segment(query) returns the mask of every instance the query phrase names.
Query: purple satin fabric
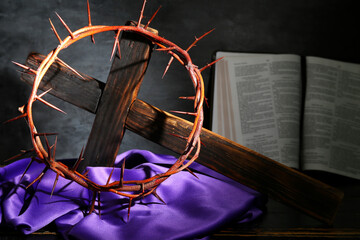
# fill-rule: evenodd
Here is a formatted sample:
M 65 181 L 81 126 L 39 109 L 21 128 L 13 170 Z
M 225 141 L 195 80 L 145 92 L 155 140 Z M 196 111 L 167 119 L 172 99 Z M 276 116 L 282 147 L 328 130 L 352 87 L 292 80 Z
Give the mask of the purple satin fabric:
M 236 182 L 197 163 L 192 163 L 191 168 L 199 178 L 196 178 L 186 171 L 181 172 L 170 177 L 158 187 L 157 192 L 167 204 L 163 204 L 152 195 L 132 202 L 129 222 L 127 218 L 128 199 L 111 193 L 101 193 L 101 218 L 96 205 L 96 212 L 89 215 L 84 214 L 88 209 L 92 196 L 91 192 L 75 183 L 71 182 L 60 177 L 52 197 L 50 195 L 56 174 L 51 171 L 46 172 L 40 183 L 27 189 L 24 188 L 37 177 L 44 168 L 44 164 L 33 163 L 20 183 L 20 179 L 30 159 L 23 159 L 0 169 L 1 224 L 10 226 L 19 230 L 26 234 L 36 231 L 52 222 L 56 224 L 58 230 L 66 240 L 70 237 L 77 239 L 191 239 L 198 237 L 204 237 L 230 221 L 249 222 L 260 216 L 266 200 L 262 195 Z M 154 154 L 148 151 L 140 150 L 132 150 L 119 155 L 116 159 L 116 166 L 120 168 L 122 160 L 126 158 L 126 165 L 124 180 L 147 178 L 158 173 L 165 172 L 170 165 L 176 160 L 173 156 Z M 105 184 L 112 169 L 104 167 L 89 167 L 88 177 L 95 182 Z M 115 168 L 111 182 L 119 179 L 121 169 Z

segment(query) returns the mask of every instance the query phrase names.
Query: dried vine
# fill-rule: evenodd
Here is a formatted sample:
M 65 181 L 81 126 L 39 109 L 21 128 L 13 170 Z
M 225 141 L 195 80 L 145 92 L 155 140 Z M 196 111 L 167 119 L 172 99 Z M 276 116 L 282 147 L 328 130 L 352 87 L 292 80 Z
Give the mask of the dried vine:
M 191 172 L 188 168 L 198 157 L 201 148 L 200 135 L 203 123 L 204 85 L 201 72 L 216 62 L 211 63 L 200 69 L 193 63 L 188 52 L 199 40 L 211 32 L 212 30 L 198 38 L 185 50 L 174 43 L 147 30 L 148 26 L 155 16 L 159 8 L 144 27 L 141 23 L 146 2 L 146 0 L 144 0 L 138 21 L 136 26 L 107 26 L 103 25 L 93 26 L 91 20 L 89 1 L 87 1 L 88 25 L 75 31 L 71 31 L 62 18 L 56 13 L 57 16 L 67 30 L 69 34 L 66 38 L 61 39 L 50 19 L 51 27 L 56 37 L 59 41 L 59 45 L 47 55 L 36 70 L 15 62 L 15 64 L 25 69 L 25 72 L 36 75 L 30 96 L 26 104 L 18 109 L 22 114 L 6 122 L 10 122 L 19 119 L 25 118 L 29 127 L 33 149 L 24 152 L 14 157 L 18 158 L 23 154 L 31 152 L 35 154 L 22 176 L 23 177 L 33 162 L 36 161 L 44 164 L 45 166 L 42 172 L 27 187 L 29 187 L 41 179 L 48 170 L 53 170 L 56 174 L 51 194 L 52 195 L 60 176 L 73 181 L 94 192 L 89 213 L 93 212 L 95 203 L 97 198 L 100 205 L 100 192 L 111 192 L 129 198 L 128 217 L 130 212 L 131 202 L 134 198 L 143 197 L 152 194 L 163 202 L 156 192 L 157 187 L 170 176 L 185 169 Z M 165 172 L 143 180 L 137 180 L 123 181 L 124 176 L 125 160 L 123 163 L 119 181 L 110 182 L 112 175 L 112 170 L 105 185 L 96 184 L 86 177 L 86 173 L 81 173 L 77 171 L 79 164 L 83 159 L 82 152 L 73 167 L 69 167 L 55 160 L 56 142 L 51 146 L 48 141 L 47 136 L 53 133 L 39 133 L 36 129 L 33 117 L 33 104 L 37 101 L 45 104 L 61 112 L 63 111 L 42 98 L 48 91 L 38 94 L 39 85 L 50 66 L 57 60 L 65 64 L 57 57 L 60 52 L 74 43 L 83 38 L 88 37 L 95 43 L 93 35 L 109 31 L 114 31 L 116 35 L 111 55 L 112 59 L 117 48 L 120 57 L 120 47 L 118 39 L 121 32 L 131 32 L 139 34 L 150 40 L 154 44 L 158 47 L 157 50 L 165 52 L 172 55 L 164 73 L 165 74 L 173 60 L 175 59 L 183 65 L 187 71 L 194 87 L 195 93 L 194 97 L 180 97 L 182 98 L 194 100 L 194 112 L 188 112 L 174 111 L 178 113 L 190 114 L 195 117 L 193 127 L 189 135 L 185 138 L 187 142 L 184 151 L 173 165 Z M 66 64 L 75 74 L 82 77 L 78 72 Z M 190 160 L 186 161 L 191 154 Z

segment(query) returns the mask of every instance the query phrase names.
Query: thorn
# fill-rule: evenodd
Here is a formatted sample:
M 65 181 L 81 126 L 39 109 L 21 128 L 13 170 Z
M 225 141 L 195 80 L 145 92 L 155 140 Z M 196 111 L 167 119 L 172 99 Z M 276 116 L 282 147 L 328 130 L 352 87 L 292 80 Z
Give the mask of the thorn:
M 132 198 L 129 198 L 129 205 L 128 210 L 127 221 L 129 221 L 130 211 L 132 202 Z
M 124 158 L 121 169 L 120 176 L 119 187 L 123 187 L 123 180 L 124 176 L 125 164 L 125 158 Z
M 155 190 L 151 193 L 154 195 L 154 196 L 164 204 L 166 205 L 166 202 L 157 194 Z
M 86 171 L 83 175 L 84 177 L 88 177 L 87 176 L 90 170 L 89 169 L 87 170 Z
M 147 28 L 151 22 L 157 14 L 161 7 L 161 4 L 159 7 L 149 20 L 147 24 L 145 25 L 144 29 L 148 29 Z
M 47 138 L 45 134 L 44 138 L 45 136 L 46 147 L 47 145 L 48 158 L 51 159 L 52 159 L 51 151 L 51 147 L 50 146 Z
M 174 59 L 175 58 L 184 66 L 185 64 L 184 63 L 178 55 L 171 51 L 169 51 L 170 52 L 168 53 L 172 55 L 163 74 L 162 78 L 164 78 L 164 77 L 168 70 Z
M 185 168 L 186 170 L 194 176 L 199 179 L 197 175 L 191 170 L 189 168 Z
M 79 166 L 80 163 L 83 159 L 83 154 L 84 148 L 83 146 L 79 156 L 77 160 L 72 168 L 72 171 L 76 171 Z M 85 174 L 84 175 L 85 177 Z
M 119 29 L 117 33 L 118 34 L 116 34 L 114 43 L 110 59 L 110 61 L 112 61 L 115 51 L 116 47 L 118 47 L 118 50 L 119 58 L 121 58 L 120 46 L 119 41 L 119 36 L 121 31 Z
M 20 107 L 18 107 L 18 111 L 22 113 L 23 115 L 25 112 L 25 105 L 24 105 Z
M 50 198 L 52 198 L 53 193 L 55 189 L 56 185 L 58 181 L 59 175 L 61 174 L 57 173 L 53 186 L 51 193 Z
M 181 139 L 187 140 L 189 138 L 187 137 L 186 137 L 172 133 L 168 133 L 171 135 L 177 137 Z
M 88 25 L 89 27 L 92 26 L 91 20 L 90 7 L 89 0 L 87 0 L 87 6 L 88 20 Z M 94 35 L 91 35 L 91 40 L 93 43 L 94 45 L 95 43 Z
M 29 150 L 23 151 L 21 152 L 23 153 L 20 153 L 14 156 L 3 161 L 5 163 L 11 161 L 20 157 L 30 152 L 33 152 L 35 149 L 34 148 Z
M 25 114 L 22 114 L 14 118 L 8 120 L 4 122 L 2 123 L 5 124 L 6 124 L 14 121 L 25 117 L 27 116 L 27 113 L 23 113 Z
M 215 29 L 216 28 L 212 29 L 209 31 L 205 33 L 200 37 L 199 38 L 195 37 L 195 41 L 185 50 L 188 51 L 192 48 L 192 47 L 196 45 L 196 43 L 207 35 L 211 33 L 211 32 L 215 30 Z
M 109 184 L 111 178 L 114 171 L 115 166 L 113 166 L 112 170 L 109 176 L 107 181 L 106 186 Z
M 139 18 L 137 25 L 137 27 L 140 27 L 142 18 L 143 18 L 143 14 L 146 3 L 146 0 L 144 0 L 143 3 Z
M 220 57 L 222 58 L 217 59 L 214 61 L 206 65 L 199 70 L 201 72 L 208 68 L 219 61 L 225 57 Z
M 96 192 L 93 192 L 93 194 L 91 204 L 88 215 L 89 215 L 94 211 L 95 207 L 96 196 Z
M 52 157 L 53 155 L 53 159 L 55 162 L 55 158 L 57 143 L 57 137 L 56 135 L 54 144 L 53 148 L 53 152 Z
M 168 63 L 164 72 L 162 76 L 162 80 L 163 79 L 168 70 L 170 66 L 173 61 L 174 57 L 171 57 Z
M 179 97 L 179 99 L 188 100 L 195 100 L 195 96 L 183 96 Z
M 49 88 L 49 89 L 45 91 L 39 95 L 37 96 L 41 98 L 42 97 L 52 90 L 52 88 Z
M 51 25 L 52 30 L 57 38 L 60 44 L 62 43 L 62 40 L 58 34 L 50 18 L 49 17 L 49 21 Z
M 31 165 L 34 161 L 33 157 L 27 166 L 24 172 L 21 177 L 19 182 L 21 182 L 24 176 L 30 167 Z
M 45 173 L 48 169 L 46 166 L 44 169 L 37 178 L 34 179 L 33 182 L 32 182 L 25 188 L 27 189 L 31 186 L 37 181 L 39 181 L 40 182 Z
M 66 114 L 66 112 L 65 112 L 59 108 L 51 104 L 45 100 L 38 96 L 35 97 L 35 98 L 46 105 L 62 113 Z
M 92 26 L 91 21 L 90 7 L 89 0 L 87 0 L 87 7 L 88 21 L 88 26 Z
M 37 74 L 37 71 L 32 69 L 29 67 L 22 64 L 18 63 L 14 61 L 12 61 L 12 63 L 26 70 L 31 72 L 32 73 Z
M 196 116 L 197 114 L 198 113 L 191 112 L 177 111 L 172 110 L 172 111 L 169 112 L 175 113 L 189 115 Z
M 86 80 L 81 74 L 71 67 L 66 63 L 64 61 L 57 57 L 56 59 L 68 68 L 78 76 L 84 80 Z
M 100 195 L 100 191 L 98 191 L 98 207 L 99 217 L 101 220 L 101 206 Z
M 68 26 L 56 11 L 55 13 L 61 22 L 69 33 L 72 39 L 74 39 L 74 36 L 72 32 Z

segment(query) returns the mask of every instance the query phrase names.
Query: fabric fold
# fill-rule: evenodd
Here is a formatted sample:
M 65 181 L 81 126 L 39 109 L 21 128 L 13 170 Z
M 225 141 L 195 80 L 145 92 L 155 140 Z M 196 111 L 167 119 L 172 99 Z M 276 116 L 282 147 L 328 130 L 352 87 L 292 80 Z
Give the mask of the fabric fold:
M 25 188 L 43 171 L 44 165 L 34 162 L 20 181 L 22 175 L 31 159 L 22 159 L 0 169 L 1 224 L 10 226 L 26 234 L 34 232 L 54 221 L 63 238 L 88 239 L 192 239 L 198 237 L 203 237 L 230 221 L 249 222 L 259 217 L 266 203 L 266 198 L 257 192 L 199 164 L 194 163 L 190 166 L 198 178 L 194 177 L 188 171 L 183 171 L 170 177 L 158 187 L 157 194 L 167 203 L 164 204 L 152 195 L 132 201 L 129 221 L 127 218 L 129 199 L 112 193 L 100 193 L 101 216 L 98 215 L 99 211 L 97 205 L 94 213 L 86 216 L 93 193 L 75 183 L 60 177 L 52 196 L 50 197 L 56 175 L 51 171 L 47 171 L 41 181 L 26 189 Z M 110 182 L 119 180 L 121 163 L 126 158 L 126 165 L 124 180 L 143 179 L 165 171 L 176 161 L 175 157 L 167 155 L 159 155 L 143 150 L 131 150 L 117 156 L 115 163 L 115 168 Z M 105 184 L 112 169 L 105 167 L 88 167 L 90 180 L 100 184 Z

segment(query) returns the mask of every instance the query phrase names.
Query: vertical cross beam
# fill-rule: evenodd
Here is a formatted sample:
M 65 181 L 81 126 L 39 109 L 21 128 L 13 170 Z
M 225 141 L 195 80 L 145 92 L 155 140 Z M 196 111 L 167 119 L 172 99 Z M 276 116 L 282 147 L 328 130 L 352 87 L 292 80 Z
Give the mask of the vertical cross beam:
M 125 126 L 125 121 L 132 102 L 136 99 L 140 86 L 145 74 L 150 58 L 152 46 L 151 42 L 137 34 L 126 32 L 121 35 L 120 42 L 121 55 L 114 58 L 106 84 L 100 100 L 96 115 L 84 153 L 84 158 L 79 167 L 80 172 L 87 166 L 111 166 L 117 154 L 124 134 Z

